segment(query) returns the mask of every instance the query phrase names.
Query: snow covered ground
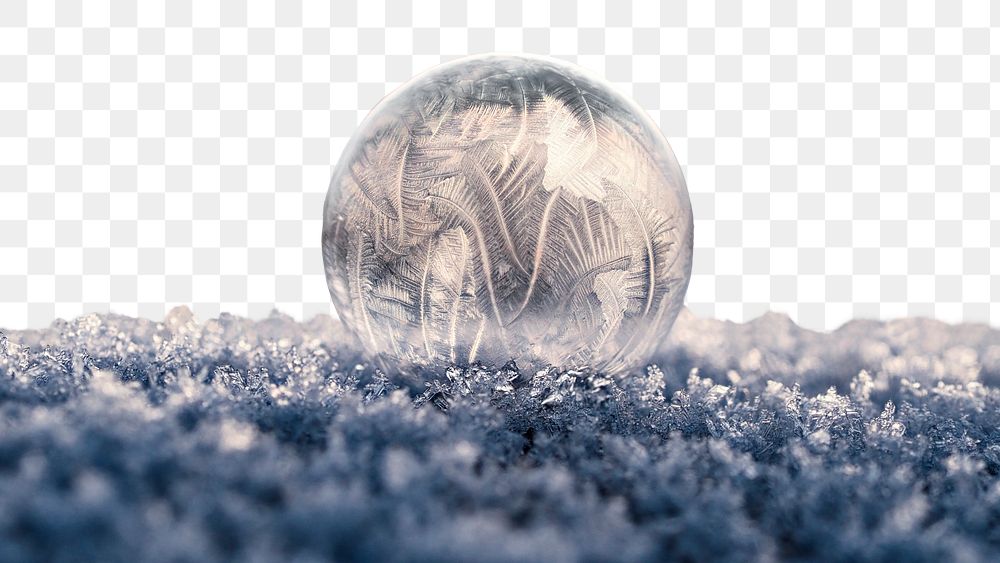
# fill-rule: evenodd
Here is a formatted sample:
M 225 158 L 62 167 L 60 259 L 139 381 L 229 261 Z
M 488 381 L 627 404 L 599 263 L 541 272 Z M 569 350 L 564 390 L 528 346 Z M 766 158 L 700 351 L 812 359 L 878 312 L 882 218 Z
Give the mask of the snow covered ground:
M 951 326 L 928 320 L 855 321 L 830 334 L 809 332 L 774 313 L 742 325 L 682 316 L 652 367 L 618 381 L 587 372 L 520 372 L 514 365 L 442 370 L 425 389 L 402 389 L 363 362 L 336 322 L 324 316 L 301 324 L 279 315 L 257 322 L 230 316 L 197 323 L 186 310 L 175 310 L 164 323 L 114 316 L 87 316 L 40 331 L 10 332 L 0 339 L 0 561 L 203 561 L 577 561 L 716 560 L 996 561 L 1000 554 L 1000 332 L 981 325 Z

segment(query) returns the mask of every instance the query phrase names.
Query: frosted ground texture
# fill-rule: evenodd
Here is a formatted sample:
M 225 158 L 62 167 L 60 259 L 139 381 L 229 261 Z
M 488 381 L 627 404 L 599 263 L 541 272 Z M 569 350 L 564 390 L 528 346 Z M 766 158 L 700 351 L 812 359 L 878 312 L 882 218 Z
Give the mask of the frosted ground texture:
M 440 370 L 425 389 L 403 390 L 359 360 L 356 348 L 328 316 L 300 324 L 278 314 L 259 322 L 228 316 L 199 323 L 179 309 L 161 323 L 116 316 L 88 316 L 37 332 L 9 332 L 0 344 L 0 560 L 299 561 L 476 561 L 803 560 L 998 560 L 1000 550 L 1000 332 L 979 325 L 951 326 L 925 320 L 850 323 L 830 335 L 804 331 L 782 316 L 767 315 L 744 326 L 681 316 L 653 366 L 618 382 L 593 373 L 519 372 L 513 365 Z

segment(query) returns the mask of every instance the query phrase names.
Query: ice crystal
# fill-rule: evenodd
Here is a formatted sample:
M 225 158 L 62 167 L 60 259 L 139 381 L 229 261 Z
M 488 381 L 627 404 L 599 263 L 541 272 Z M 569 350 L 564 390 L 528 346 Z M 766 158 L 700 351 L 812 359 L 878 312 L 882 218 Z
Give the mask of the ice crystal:
M 988 561 L 1000 558 L 1000 391 L 997 373 L 1000 332 L 981 325 L 950 326 L 925 320 L 857 321 L 829 334 L 801 330 L 783 316 L 769 315 L 743 325 L 682 316 L 650 366 L 618 379 L 594 370 L 524 369 L 513 363 L 441 367 L 422 383 L 367 363 L 349 335 L 327 316 L 301 324 L 279 314 L 258 323 L 227 315 L 201 322 L 179 309 L 161 323 L 110 315 L 59 321 L 45 331 L 9 331 L 0 338 L 0 561 L 319 561 L 650 561 L 845 560 Z

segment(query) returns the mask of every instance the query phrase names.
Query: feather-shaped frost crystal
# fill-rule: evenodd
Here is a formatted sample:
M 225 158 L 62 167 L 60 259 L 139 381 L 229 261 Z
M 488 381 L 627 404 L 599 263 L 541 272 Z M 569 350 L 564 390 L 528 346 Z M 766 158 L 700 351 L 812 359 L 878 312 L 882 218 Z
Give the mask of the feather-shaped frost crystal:
M 566 64 L 547 59 L 490 55 L 463 59 L 432 69 L 385 98 L 369 115 L 345 149 L 332 178 L 325 205 L 322 243 L 326 274 L 337 313 L 370 353 L 417 365 L 481 361 L 500 365 L 511 359 L 567 366 L 586 365 L 614 374 L 642 365 L 666 335 L 680 309 L 690 276 L 693 228 L 690 204 L 682 172 L 666 140 L 644 112 L 603 83 Z

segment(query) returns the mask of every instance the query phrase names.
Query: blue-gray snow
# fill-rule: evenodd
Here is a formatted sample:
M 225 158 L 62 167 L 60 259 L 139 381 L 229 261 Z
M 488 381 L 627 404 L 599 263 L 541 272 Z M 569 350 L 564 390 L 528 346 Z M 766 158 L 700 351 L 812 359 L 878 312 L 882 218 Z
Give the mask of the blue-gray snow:
M 952 326 L 929 320 L 855 321 L 830 334 L 802 330 L 784 316 L 770 314 L 743 325 L 681 316 L 653 366 L 617 380 L 584 370 L 523 372 L 515 365 L 442 368 L 424 388 L 408 389 L 363 361 L 336 321 L 324 316 L 302 324 L 280 315 L 256 322 L 227 315 L 200 323 L 180 308 L 161 323 L 112 315 L 58 321 L 44 331 L 14 331 L 0 337 L 0 561 L 650 561 L 844 560 L 871 561 L 1000 560 L 1000 332 L 983 325 Z

